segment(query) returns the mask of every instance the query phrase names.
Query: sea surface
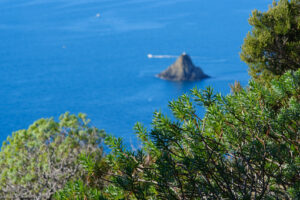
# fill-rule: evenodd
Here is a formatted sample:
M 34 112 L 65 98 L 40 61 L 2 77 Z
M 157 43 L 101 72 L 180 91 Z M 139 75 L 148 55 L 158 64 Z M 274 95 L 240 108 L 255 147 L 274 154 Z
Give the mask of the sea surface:
M 168 102 L 196 86 L 201 89 L 211 86 L 224 95 L 230 92 L 229 85 L 238 79 L 245 87 L 249 79 L 246 66 L 239 58 L 240 48 L 247 33 L 251 28 L 247 21 L 253 9 L 265 11 L 273 0 L 116 0 L 0 0 L 0 143 L 18 129 L 25 129 L 37 119 L 52 117 L 58 119 L 59 115 L 67 111 L 76 114 L 80 112 L 86 113 L 91 120 L 93 125 L 125 140 L 126 144 L 135 144 L 136 140 L 133 129 L 134 124 L 138 121 L 150 127 L 154 110 L 159 110 L 169 115 Z M 158 79 L 154 76 L 169 66 L 183 52 L 188 53 L 196 66 L 200 66 L 211 78 L 196 82 L 172 82 Z M 147 54 L 157 55 L 161 58 L 148 59 Z

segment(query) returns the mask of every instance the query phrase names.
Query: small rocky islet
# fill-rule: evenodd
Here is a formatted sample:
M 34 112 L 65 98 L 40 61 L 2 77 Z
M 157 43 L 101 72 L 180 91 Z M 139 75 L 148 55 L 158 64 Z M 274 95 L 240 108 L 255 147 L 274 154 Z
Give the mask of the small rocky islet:
M 163 79 L 173 81 L 194 81 L 201 80 L 210 77 L 204 73 L 201 68 L 195 66 L 192 61 L 190 57 L 190 56 L 185 53 L 183 53 L 183 54 L 179 56 L 175 62 L 164 71 L 158 74 L 157 73 L 157 77 Z

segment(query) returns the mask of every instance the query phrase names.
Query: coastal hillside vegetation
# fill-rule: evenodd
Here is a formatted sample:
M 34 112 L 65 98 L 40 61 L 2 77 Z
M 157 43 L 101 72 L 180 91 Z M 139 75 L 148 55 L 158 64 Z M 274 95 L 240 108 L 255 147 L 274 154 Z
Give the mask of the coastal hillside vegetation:
M 272 81 L 269 88 L 251 80 L 249 86 L 225 97 L 218 94 L 213 93 L 212 89 L 202 90 L 194 89 L 190 95 L 183 95 L 177 100 L 170 102 L 169 106 L 176 120 L 173 120 L 159 112 L 155 113 L 152 125 L 152 129 L 148 131 L 139 123 L 135 126 L 136 133 L 144 147 L 134 152 L 124 146 L 121 139 L 107 136 L 105 142 L 111 148 L 111 152 L 105 159 L 109 169 L 105 175 L 97 163 L 90 160 L 86 162 L 86 168 L 90 168 L 89 177 L 101 183 L 101 191 L 99 185 L 87 181 L 84 190 L 80 190 L 77 185 L 82 182 L 70 184 L 55 197 L 59 199 L 67 199 L 78 196 L 90 198 L 95 197 L 99 199 L 199 199 L 300 199 L 300 159 L 299 155 L 300 117 L 300 70 L 287 72 L 277 80 Z M 200 118 L 197 114 L 198 106 L 206 108 L 205 118 Z
M 281 0 L 272 4 L 267 12 L 253 11 L 249 21 L 252 29 L 245 38 L 240 58 L 248 64 L 251 78 L 248 85 L 244 88 L 238 83 L 232 86 L 232 92 L 226 96 L 214 92 L 212 87 L 202 90 L 196 88 L 168 104 L 173 116 L 168 116 L 160 112 L 154 112 L 152 127 L 148 130 L 140 122 L 133 127 L 142 147 L 134 151 L 124 145 L 122 139 L 111 136 L 96 128 L 89 125 L 89 120 L 82 114 L 75 116 L 67 113 L 61 116 L 58 122 L 52 119 L 41 119 L 37 121 L 26 130 L 17 131 L 3 143 L 0 155 L 0 198 L 11 199 L 19 199 L 23 198 L 64 200 L 71 199 L 125 200 L 178 200 L 223 199 L 300 199 L 300 37 L 300 0 Z M 205 108 L 205 113 L 203 117 L 198 116 L 200 108 Z M 106 154 L 102 153 L 104 147 L 108 147 Z
M 36 120 L 27 130 L 21 130 L 13 133 L 2 145 L 0 156 L 0 199 L 17 199 L 21 198 L 50 199 L 58 189 L 62 189 L 67 182 L 73 180 L 86 177 L 84 169 L 80 163 L 81 156 L 89 156 L 101 160 L 102 156 L 102 148 L 99 147 L 103 139 L 104 132 L 88 125 L 89 121 L 83 113 L 77 116 L 66 113 L 60 116 L 59 122 L 56 122 L 53 118 Z
M 272 79 L 281 75 L 288 70 L 296 70 L 299 68 L 300 58 L 300 0 L 281 0 L 277 3 L 275 0 L 267 12 L 261 12 L 257 10 L 254 10 L 249 20 L 250 25 L 252 26 L 252 30 L 247 35 L 242 46 L 241 59 L 247 63 L 249 67 L 249 72 L 253 79 L 264 83 L 268 83 Z

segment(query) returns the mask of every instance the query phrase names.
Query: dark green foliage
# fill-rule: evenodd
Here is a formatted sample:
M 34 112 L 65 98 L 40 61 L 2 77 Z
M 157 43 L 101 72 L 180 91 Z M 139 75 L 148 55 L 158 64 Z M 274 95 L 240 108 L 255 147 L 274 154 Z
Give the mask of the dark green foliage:
M 60 117 L 60 121 L 57 122 L 52 119 L 41 119 L 35 122 L 26 130 L 21 130 L 16 132 L 3 143 L 0 155 L 0 198 L 8 199 L 12 198 L 16 199 L 29 197 L 36 199 L 50 199 L 55 192 L 63 187 L 68 181 L 80 178 L 84 178 L 86 173 L 80 162 L 80 157 L 85 156 L 93 157 L 96 160 L 101 160 L 102 154 L 102 149 L 100 145 L 104 136 L 104 132 L 89 126 L 89 120 L 87 120 L 85 115 L 81 114 L 77 116 L 66 113 Z
M 281 75 L 288 70 L 297 70 L 300 66 L 300 0 L 280 0 L 278 3 L 274 2 L 267 12 L 261 12 L 256 10 L 252 12 L 252 15 L 249 20 L 250 25 L 253 27 L 251 32 L 247 36 L 242 47 L 241 59 L 247 63 L 250 69 L 249 70 L 250 75 L 256 80 L 260 80 L 262 82 L 266 82 L 279 75 Z
M 93 199 L 98 200 L 104 200 L 99 190 L 97 189 L 86 186 L 80 179 L 79 181 L 71 182 L 70 182 L 65 186 L 63 190 L 61 190 L 54 195 L 54 199 L 59 200 L 68 200 L 72 199 L 77 200 Z
M 155 113 L 152 130 L 148 132 L 138 123 L 136 127 L 137 133 L 144 146 L 141 150 L 135 151 L 127 150 L 122 144 L 121 140 L 109 136 L 105 141 L 112 147 L 112 153 L 107 158 L 111 166 L 112 176 L 110 180 L 114 186 L 120 188 L 125 199 L 262 199 L 281 199 L 298 198 L 300 189 L 300 159 L 299 155 L 300 117 L 300 69 L 296 72 L 288 72 L 278 80 L 274 80 L 269 88 L 251 81 L 248 89 L 242 89 L 234 94 L 223 97 L 218 94 L 214 94 L 211 89 L 201 91 L 194 89 L 191 97 L 184 95 L 177 100 L 170 103 L 170 107 L 177 121 L 173 121 L 159 112 Z M 207 112 L 203 119 L 198 118 L 196 110 L 198 106 L 205 106 Z

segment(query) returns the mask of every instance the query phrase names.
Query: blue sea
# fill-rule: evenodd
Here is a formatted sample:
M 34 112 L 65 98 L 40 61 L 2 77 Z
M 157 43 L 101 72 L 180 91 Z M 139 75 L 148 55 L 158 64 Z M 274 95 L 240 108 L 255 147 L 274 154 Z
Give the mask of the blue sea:
M 238 58 L 243 39 L 251 28 L 248 23 L 248 19 L 253 9 L 265 11 L 272 0 L 134 0 L 0 0 L 0 143 L 18 129 L 25 129 L 37 119 L 52 117 L 56 119 L 66 111 L 76 114 L 80 112 L 86 113 L 91 120 L 93 125 L 125 140 L 128 145 L 136 141 L 133 129 L 134 124 L 138 121 L 150 127 L 154 110 L 159 110 L 169 115 L 168 102 L 187 92 L 195 86 L 201 89 L 211 86 L 224 95 L 230 92 L 229 85 L 238 79 L 245 87 L 249 80 L 247 66 Z M 200 66 L 211 78 L 196 82 L 172 82 L 156 78 L 155 75 L 173 63 L 182 52 L 188 53 L 196 66 Z M 158 55 L 163 57 L 148 59 L 148 54 Z

